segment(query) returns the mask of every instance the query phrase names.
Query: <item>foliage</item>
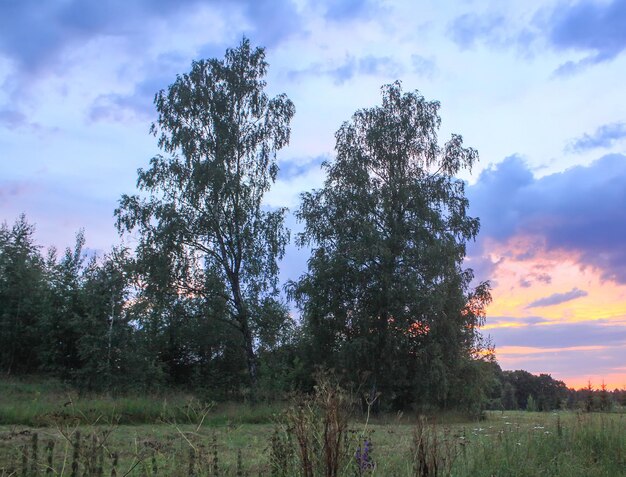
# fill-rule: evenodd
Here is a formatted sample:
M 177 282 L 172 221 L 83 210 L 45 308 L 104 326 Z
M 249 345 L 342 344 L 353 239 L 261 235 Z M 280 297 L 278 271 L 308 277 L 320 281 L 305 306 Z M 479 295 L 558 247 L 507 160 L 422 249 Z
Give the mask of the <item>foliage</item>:
M 302 204 L 296 216 L 306 224 L 298 243 L 313 246 L 307 272 L 289 290 L 301 307 L 310 341 L 311 357 L 316 363 L 348 370 L 356 378 L 367 375 L 370 386 L 382 392 L 387 402 L 395 407 L 406 407 L 417 400 L 443 406 L 448 404 L 451 391 L 467 360 L 477 357 L 482 345 L 477 330 L 484 318 L 484 307 L 491 300 L 487 282 L 471 290 L 472 270 L 462 268 L 466 242 L 474 238 L 479 230 L 479 220 L 467 215 L 468 201 L 464 193 L 464 183 L 453 176 L 474 164 L 478 157 L 475 150 L 463 147 L 461 136 L 455 135 L 443 146 L 438 145 L 439 103 L 426 101 L 418 92 L 403 93 L 399 82 L 382 87 L 383 105 L 359 111 L 336 132 L 336 161 L 323 164 L 328 176 L 322 189 L 302 195 Z
M 355 474 L 361 476 L 374 468 L 371 440 L 362 432 L 350 430 L 348 426 L 353 401 L 349 394 L 339 385 L 332 374 L 318 372 L 314 395 L 295 395 L 289 407 L 277 423 L 271 443 L 270 463 L 272 475 L 283 476 L 299 475 L 303 477 L 337 477 Z
M 413 475 L 416 477 L 444 477 L 449 475 L 454 462 L 457 456 L 457 443 L 446 428 L 442 437 L 435 426 L 430 424 L 422 415 L 418 420 L 414 429 L 411 449 L 413 469 Z
M 382 475 L 404 477 L 423 475 L 457 476 L 492 476 L 528 477 L 533 476 L 569 477 L 620 476 L 626 469 L 626 428 L 623 414 L 597 414 L 512 412 L 504 414 L 488 413 L 487 420 L 479 424 L 465 422 L 449 425 L 401 422 L 394 419 L 385 424 L 369 423 L 370 443 L 375 449 L 375 467 L 358 474 L 355 458 L 338 474 L 342 477 Z M 270 440 L 272 426 L 268 424 L 214 425 L 175 423 L 146 426 L 102 425 L 62 426 L 42 430 L 0 426 L 0 475 L 44 475 L 50 465 L 54 475 L 71 475 L 74 460 L 78 475 L 99 475 L 98 468 L 101 462 L 104 475 L 110 475 L 114 466 L 117 475 L 142 476 L 148 475 L 189 476 L 280 475 L 272 464 L 273 444 Z M 303 475 L 300 468 L 291 468 L 288 477 Z M 350 450 L 355 452 L 359 443 L 351 440 Z M 360 422 L 351 421 L 349 426 L 363 426 Z M 324 469 L 314 476 L 325 476 Z M 288 450 L 284 457 L 290 458 Z
M 152 129 L 161 148 L 169 157 L 157 156 L 152 159 L 150 169 L 138 171 L 138 188 L 148 194 L 147 198 L 124 195 L 116 212 L 120 231 L 138 231 L 140 238 L 136 257 L 144 275 L 146 296 L 150 300 L 161 299 L 161 308 L 157 313 L 162 317 L 179 307 L 205 308 L 202 313 L 215 321 L 221 320 L 239 334 L 239 349 L 243 349 L 249 380 L 254 385 L 257 380 L 257 359 L 254 345 L 266 326 L 276 327 L 286 315 L 276 303 L 278 270 L 276 260 L 282 257 L 288 234 L 283 225 L 284 209 L 270 211 L 262 209 L 262 200 L 277 175 L 276 152 L 288 143 L 294 106 L 284 94 L 270 100 L 264 92 L 267 67 L 264 49 L 251 47 L 245 38 L 237 48 L 227 50 L 224 60 L 211 59 L 193 62 L 190 73 L 179 76 L 169 88 L 158 93 L 154 101 L 159 115 Z
M 37 327 L 38 321 L 43 312 L 46 290 L 45 266 L 38 247 L 34 242 L 34 226 L 28 223 L 24 215 L 21 215 L 11 228 L 4 222 L 0 228 L 0 369 L 7 374 L 33 372 L 39 367 L 39 357 L 36 350 L 40 337 Z
M 500 380 L 503 384 L 502 393 L 502 401 L 504 409 L 523 409 L 544 411 L 548 411 L 564 407 L 568 392 L 565 384 L 561 381 L 553 379 L 549 374 L 541 374 L 537 376 L 523 370 L 517 370 L 515 371 L 507 371 L 501 372 Z

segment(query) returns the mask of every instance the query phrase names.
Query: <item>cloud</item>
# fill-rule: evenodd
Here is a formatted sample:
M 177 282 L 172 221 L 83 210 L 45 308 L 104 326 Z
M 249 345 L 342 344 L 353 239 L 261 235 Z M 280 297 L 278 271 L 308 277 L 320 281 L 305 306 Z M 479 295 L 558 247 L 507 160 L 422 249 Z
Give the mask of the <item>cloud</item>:
M 549 274 L 545 273 L 542 273 L 534 275 L 535 279 L 546 284 L 550 284 L 552 282 L 552 278 Z
M 295 159 L 284 160 L 280 162 L 279 167 L 278 179 L 281 180 L 286 181 L 306 175 L 312 171 L 318 171 L 321 167 L 322 163 L 331 159 L 327 154 L 318 156 Z
M 470 213 L 481 218 L 481 231 L 478 244 L 470 250 L 473 255 L 485 255 L 486 251 L 481 249 L 490 239 L 503 243 L 514 237 L 531 237 L 535 239 L 524 250 L 524 254 L 514 257 L 519 260 L 531 258 L 542 250 L 555 251 L 563 250 L 576 253 L 581 264 L 593 266 L 600 270 L 602 279 L 614 280 L 622 284 L 626 283 L 626 249 L 623 244 L 626 233 L 626 156 L 614 153 L 603 157 L 588 166 L 576 166 L 561 172 L 535 179 L 529 168 L 519 156 L 510 156 L 498 165 L 484 170 L 480 175 L 476 184 L 468 187 L 467 192 L 470 203 Z
M 562 293 L 555 293 L 547 297 L 541 298 L 532 302 L 526 306 L 526 308 L 543 307 L 556 305 L 570 301 L 578 298 L 587 296 L 589 292 L 575 288 L 568 292 Z
M 601 320 L 572 323 L 546 324 L 540 321 L 535 324 L 527 323 L 523 326 L 516 326 L 517 318 L 497 317 L 493 318 L 489 317 L 486 323 L 499 322 L 512 326 L 498 326 L 488 330 L 490 337 L 496 346 L 496 356 L 503 369 L 524 369 L 533 373 L 551 373 L 558 379 L 574 382 L 581 381 L 581 376 L 585 376 L 584 381 L 592 377 L 595 383 L 606 377 L 611 377 L 619 380 L 619 386 L 624 376 L 614 376 L 616 368 L 623 366 L 623 358 L 626 347 L 626 326 L 622 323 L 613 323 Z
M 279 172 L 276 182 L 264 197 L 264 204 L 273 207 L 287 207 L 293 210 L 299 206 L 301 191 L 314 189 L 322 186 L 325 174 L 321 167 L 321 163 L 329 158 L 323 156 L 317 156 L 315 157 L 303 158 L 295 160 L 281 161 Z
M 549 284 L 552 282 L 552 278 L 549 274 L 545 273 L 529 273 L 529 274 L 519 279 L 519 286 L 523 288 L 530 288 L 534 282 L 540 282 L 544 284 Z M 516 258 L 520 257 L 516 254 Z
M 434 58 L 427 58 L 417 54 L 413 54 L 411 57 L 411 60 L 413 71 L 417 74 L 424 77 L 431 78 L 436 71 L 436 64 Z
M 517 47 L 527 55 L 546 46 L 561 52 L 580 52 L 585 55 L 581 59 L 566 61 L 555 70 L 556 76 L 565 76 L 577 73 L 591 66 L 614 59 L 626 49 L 626 0 L 613 0 L 605 1 L 584 0 L 576 2 L 562 1 L 545 8 L 539 8 L 526 17 L 516 18 L 509 14 L 469 12 L 457 17 L 448 24 L 448 36 L 462 49 L 471 49 L 480 42 L 492 48 Z
M 244 16 L 252 23 L 251 32 L 243 31 L 247 34 L 262 46 L 273 47 L 288 39 L 301 30 L 302 20 L 298 11 L 293 2 L 289 0 L 277 2 L 273 0 L 239 0 L 232 3 L 239 3 L 244 11 Z M 230 2 L 224 2 L 228 6 Z
M 18 2 L 3 2 L 3 14 L 0 18 L 0 51 L 17 62 L 19 71 L 33 73 L 39 73 L 59 60 L 60 55 L 68 48 L 79 45 L 91 39 L 102 35 L 119 36 L 130 36 L 130 32 L 143 25 L 147 36 L 149 20 L 161 16 L 170 16 L 180 9 L 179 3 L 173 0 L 125 2 L 118 0 L 107 2 L 88 2 L 51 0 L 43 3 L 36 0 L 25 0 Z
M 455 18 L 448 27 L 448 33 L 452 40 L 462 49 L 468 49 L 474 47 L 479 40 L 491 45 L 501 44 L 502 40 L 502 34 L 505 27 L 505 18 L 500 15 L 490 15 L 482 14 L 468 13 Z
M 398 79 L 402 74 L 405 68 L 401 64 L 389 56 L 381 56 L 367 55 L 359 59 L 349 54 L 342 63 L 326 64 L 316 63 L 305 69 L 301 70 L 293 70 L 289 74 L 292 79 L 296 79 L 302 76 L 314 75 L 312 76 L 325 75 L 331 77 L 336 85 L 341 85 L 358 75 L 378 76 L 382 76 L 389 80 L 393 80 Z
M 488 317 L 487 324 L 496 323 L 509 323 L 524 322 L 525 326 L 498 327 L 488 330 L 497 346 L 518 346 L 550 349 L 556 347 L 568 348 L 582 346 L 615 346 L 626 345 L 626 325 L 601 320 L 570 323 L 547 324 L 540 318 L 532 317 L 526 320 L 518 318 L 496 317 Z
M 116 121 L 123 122 L 130 118 L 137 117 L 143 120 L 151 120 L 155 118 L 154 97 L 157 92 L 166 88 L 175 81 L 177 75 L 190 70 L 193 56 L 179 52 L 165 52 L 153 59 L 145 61 L 143 65 L 137 67 L 140 79 L 134 84 L 132 91 L 124 93 L 105 93 L 97 96 L 89 107 L 88 118 L 92 121 Z M 237 45 L 219 46 L 212 44 L 206 44 L 195 54 L 195 58 L 214 58 L 223 59 L 226 49 Z M 251 41 L 252 47 L 264 46 L 264 44 Z
M 28 125 L 27 117 L 21 112 L 13 109 L 4 109 L 0 111 L 0 126 L 5 127 L 12 130 Z
M 250 23 L 257 40 L 262 40 L 265 45 L 274 45 L 299 29 L 299 14 L 291 1 L 277 3 L 269 0 L 221 2 L 216 0 L 191 0 L 183 3 L 176 0 L 137 0 L 130 2 L 123 0 L 112 0 L 105 2 L 94 2 L 50 0 L 43 3 L 37 0 L 22 0 L 3 3 L 3 14 L 0 18 L 0 52 L 17 62 L 20 70 L 38 73 L 43 69 L 54 64 L 67 49 L 83 44 L 91 39 L 102 36 L 120 37 L 145 45 L 154 33 L 152 20 L 180 21 L 182 17 L 193 15 L 196 8 L 204 6 L 222 10 L 239 9 Z
M 175 81 L 177 73 L 190 69 L 190 64 L 182 58 L 175 62 L 167 62 L 159 58 L 144 68 L 144 79 L 135 84 L 132 92 L 126 94 L 114 93 L 103 94 L 98 96 L 91 105 L 88 112 L 89 119 L 93 121 L 105 120 L 124 121 L 128 115 L 139 117 L 143 119 L 153 119 L 155 114 L 154 101 L 155 94 Z
M 181 36 L 190 35 L 194 40 L 187 42 L 185 70 L 192 58 L 220 47 L 218 58 L 222 56 L 227 44 L 211 30 L 206 30 L 206 40 L 196 24 L 198 18 L 220 18 L 233 42 L 243 35 L 250 37 L 254 43 L 269 47 L 275 46 L 301 30 L 301 20 L 298 10 L 292 1 L 276 2 L 269 0 L 235 0 L 227 2 L 220 0 L 190 0 L 184 3 L 173 0 L 112 0 L 105 2 L 84 2 L 77 0 L 50 0 L 42 3 L 36 0 L 24 0 L 4 3 L 0 23 L 0 59 L 6 59 L 9 66 L 3 87 L 12 99 L 11 108 L 22 115 L 20 103 L 28 98 L 33 86 L 49 76 L 64 79 L 83 50 L 92 46 L 98 55 L 103 54 L 105 66 L 115 69 L 126 89 L 135 87 L 129 92 L 112 91 L 110 82 L 102 87 L 102 91 L 93 90 L 98 97 L 87 114 L 90 120 L 110 119 L 123 121 L 130 114 L 144 116 L 150 111 L 154 93 L 171 82 L 181 68 L 171 71 L 165 66 L 154 74 L 154 64 L 163 60 L 163 54 L 155 60 L 150 54 L 151 48 L 164 42 L 164 34 L 173 41 L 158 49 L 171 48 L 170 53 L 177 52 Z M 107 62 L 106 55 L 111 52 L 104 45 L 114 45 L 115 51 L 129 54 L 129 59 L 120 54 L 112 53 L 116 63 Z M 162 79 L 167 72 L 169 80 L 154 87 L 157 79 Z M 131 75 L 133 79 L 128 78 L 128 71 L 144 72 L 145 76 Z M 5 116 L 0 122 L 15 124 L 15 120 Z M 72 86 L 76 83 L 73 78 L 64 82 Z
M 591 65 L 610 60 L 622 53 L 626 48 L 626 0 L 614 0 L 607 2 L 600 2 L 587 0 L 578 2 L 571 6 L 558 5 L 548 16 L 548 39 L 554 48 L 561 50 L 575 50 L 589 53 L 588 56 L 577 62 L 567 62 L 557 70 L 557 74 L 569 74 L 574 73 Z
M 516 327 L 532 325 L 549 322 L 545 318 L 537 316 L 519 317 L 513 318 L 509 317 L 497 316 L 489 316 L 487 320 L 487 325 L 491 327 Z
M 4 128 L 12 131 L 16 131 L 18 130 L 39 135 L 45 135 L 58 132 L 60 128 L 56 126 L 51 127 L 47 127 L 37 122 L 30 120 L 26 114 L 19 110 L 12 107 L 8 108 L 0 109 L 0 128 Z
M 370 18 L 379 7 L 372 0 L 331 0 L 326 3 L 326 11 L 324 16 L 327 20 L 339 22 L 344 22 L 352 19 L 365 18 Z
M 622 122 L 617 122 L 613 123 L 607 124 L 601 126 L 592 134 L 585 134 L 582 136 L 573 140 L 565 149 L 575 152 L 585 152 L 585 151 L 597 148 L 606 148 L 610 147 L 615 143 L 626 138 L 626 123 Z

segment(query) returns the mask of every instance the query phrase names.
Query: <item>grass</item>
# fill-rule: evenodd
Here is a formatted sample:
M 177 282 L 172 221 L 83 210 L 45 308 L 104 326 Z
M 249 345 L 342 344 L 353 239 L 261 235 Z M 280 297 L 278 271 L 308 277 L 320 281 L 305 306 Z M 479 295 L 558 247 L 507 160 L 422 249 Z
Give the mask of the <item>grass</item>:
M 167 476 L 189 475 L 298 476 L 298 450 L 292 430 L 294 422 L 285 421 L 282 404 L 250 406 L 241 404 L 206 405 L 189 395 L 181 394 L 115 399 L 104 396 L 79 396 L 61 384 L 52 381 L 43 383 L 0 382 L 0 477 L 12 475 Z M 626 476 L 626 413 L 622 412 L 582 414 L 573 412 L 543 413 L 521 412 L 488 412 L 485 420 L 473 423 L 453 414 L 438 415 L 430 424 L 411 415 L 387 415 L 369 419 L 350 419 L 342 443 L 345 454 L 336 477 L 374 476 L 391 477 L 451 477 L 529 477 L 540 476 L 567 477 Z M 311 453 L 323 453 L 324 420 L 314 423 L 314 414 L 309 414 L 305 431 L 311 434 Z M 359 469 L 353 455 L 365 440 L 371 443 L 370 459 L 374 466 Z M 282 460 L 293 466 L 281 474 L 271 463 Z M 325 475 L 317 466 L 310 475 Z
M 96 423 L 128 425 L 176 423 L 194 423 L 204 416 L 207 424 L 213 425 L 270 423 L 275 414 L 281 411 L 284 406 L 279 403 L 275 404 L 250 405 L 227 403 L 217 405 L 199 400 L 191 394 L 179 392 L 171 392 L 146 396 L 142 395 L 115 397 L 95 394 L 80 395 L 72 388 L 56 380 L 51 379 L 32 381 L 10 380 L 0 380 L 0 425 L 21 425 L 35 427 L 55 426 L 60 422 L 77 423 L 85 425 Z
M 497 476 L 502 477 L 551 476 L 584 477 L 626 475 L 626 417 L 622 414 L 593 414 L 579 415 L 572 413 L 547 414 L 517 412 L 513 413 L 490 413 L 485 421 L 434 427 L 433 432 L 451 441 L 454 447 L 451 475 L 461 477 Z M 16 469 L 24 451 L 31 453 L 33 433 L 38 433 L 41 461 L 48 441 L 55 442 L 55 461 L 58 473 L 63 461 L 67 472 L 77 431 L 83 435 L 82 449 L 89 449 L 92 432 L 106 443 L 102 446 L 108 457 L 103 467 L 110 476 L 111 456 L 116 453 L 118 457 L 118 476 L 135 467 L 129 475 L 152 475 L 153 466 L 158 469 L 157 475 L 188 475 L 190 452 L 194 452 L 197 475 L 207 475 L 217 454 L 221 475 L 238 475 L 237 458 L 242 456 L 241 475 L 270 475 L 269 457 L 273 424 L 234 424 L 206 425 L 199 426 L 190 424 L 135 425 L 28 428 L 21 426 L 0 426 L 0 468 L 8 469 L 12 461 Z M 414 424 L 389 422 L 385 424 L 369 424 L 366 431 L 373 444 L 372 458 L 376 468 L 361 475 L 394 476 L 416 476 L 415 463 L 411 457 L 414 450 Z M 351 432 L 360 433 L 362 423 L 350 423 Z M 352 465 L 344 475 L 356 475 Z
M 457 476 L 487 476 L 494 475 L 504 477 L 559 476 L 577 477 L 612 476 L 626 476 L 626 414 L 587 414 L 565 413 L 542 414 L 520 412 L 501 416 L 502 422 L 472 432 L 471 450 L 461 459 L 455 468 Z M 487 423 L 494 422 L 493 417 Z

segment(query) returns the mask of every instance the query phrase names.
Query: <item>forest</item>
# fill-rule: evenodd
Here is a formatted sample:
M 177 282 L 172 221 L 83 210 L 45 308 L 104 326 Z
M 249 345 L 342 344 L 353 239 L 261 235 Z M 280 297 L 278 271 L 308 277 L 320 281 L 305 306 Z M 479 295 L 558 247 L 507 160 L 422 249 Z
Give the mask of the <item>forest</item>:
M 184 389 L 212 401 L 272 402 L 296 392 L 312 392 L 320 372 L 332 373 L 342 386 L 369 397 L 376 411 L 457 410 L 476 416 L 486 409 L 552 410 L 557 409 L 607 410 L 616 405 L 626 405 L 626 391 L 589 388 L 575 391 L 549 376 L 500 369 L 495 348 L 480 332 L 491 297 L 489 282 L 475 283 L 473 271 L 463 265 L 467 244 L 479 234 L 480 218 L 468 215 L 469 204 L 459 172 L 470 171 L 479 154 L 454 133 L 443 145 L 439 141 L 439 102 L 426 100 L 418 91 L 404 92 L 400 81 L 381 87 L 382 105 L 359 110 L 336 131 L 336 157 L 322 165 L 326 177 L 322 188 L 304 193 L 295 214 L 304 230 L 293 238 L 285 225 L 286 209 L 267 207 L 262 200 L 278 176 L 277 152 L 288 145 L 296 107 L 284 93 L 270 99 L 265 91 L 266 53 L 245 39 L 221 59 L 200 60 L 154 97 L 158 117 L 151 129 L 162 153 L 152 158 L 147 168 L 138 170 L 137 192 L 122 196 L 114 213 L 120 236 L 131 239 L 101 255 L 88 250 L 82 229 L 71 248 L 44 250 L 37 242 L 36 227 L 23 215 L 0 227 L 0 370 L 5 377 L 52 376 L 73 385 L 82 392 L 155 393 L 168 389 Z M 279 284 L 279 264 L 292 238 L 308 256 L 307 269 L 297 280 Z

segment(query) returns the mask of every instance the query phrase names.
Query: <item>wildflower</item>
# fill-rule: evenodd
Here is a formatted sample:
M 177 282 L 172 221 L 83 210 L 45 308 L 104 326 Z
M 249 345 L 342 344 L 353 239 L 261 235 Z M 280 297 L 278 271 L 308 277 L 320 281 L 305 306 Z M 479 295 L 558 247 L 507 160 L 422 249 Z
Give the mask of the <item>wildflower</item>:
M 372 459 L 370 454 L 373 448 L 371 441 L 365 439 L 362 449 L 360 444 L 355 453 L 355 458 L 357 465 L 358 470 L 360 475 L 362 475 L 369 470 L 373 470 L 375 468 L 375 464 Z

